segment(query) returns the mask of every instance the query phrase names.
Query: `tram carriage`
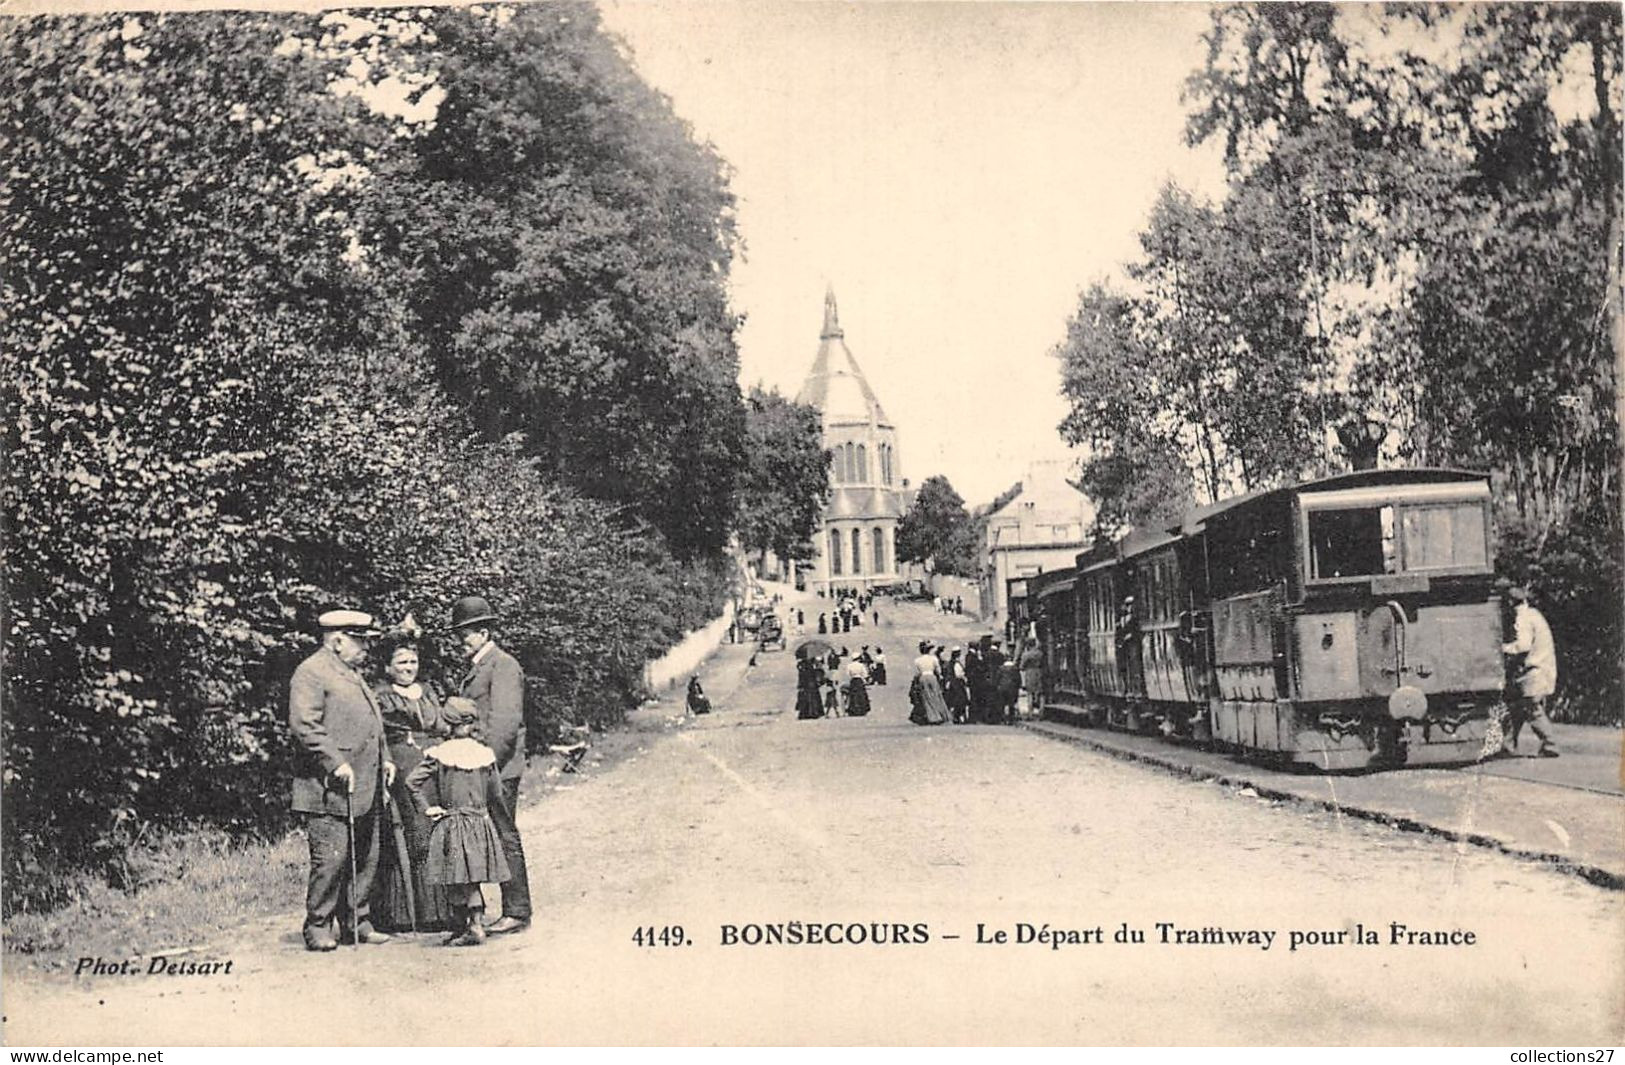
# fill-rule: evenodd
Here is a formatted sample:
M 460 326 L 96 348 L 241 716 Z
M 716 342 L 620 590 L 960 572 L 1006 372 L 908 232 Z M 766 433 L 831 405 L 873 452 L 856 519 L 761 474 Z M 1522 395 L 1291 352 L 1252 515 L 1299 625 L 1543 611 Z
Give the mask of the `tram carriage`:
M 1503 687 L 1501 618 L 1490 547 L 1490 488 L 1487 474 L 1443 469 L 1363 471 L 1245 495 L 1191 510 L 1177 526 L 1141 531 L 1078 556 L 1074 568 L 1033 577 L 1028 596 L 1044 650 L 1045 715 L 1213 743 L 1253 755 L 1331 769 L 1468 762 L 1477 758 Z

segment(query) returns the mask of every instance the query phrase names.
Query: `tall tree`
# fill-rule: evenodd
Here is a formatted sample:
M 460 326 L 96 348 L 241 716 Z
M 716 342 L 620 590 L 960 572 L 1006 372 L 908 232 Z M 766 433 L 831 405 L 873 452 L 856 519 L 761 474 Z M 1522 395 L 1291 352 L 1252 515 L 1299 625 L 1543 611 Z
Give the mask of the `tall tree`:
M 465 404 L 490 439 L 515 431 L 559 478 L 652 523 L 683 558 L 720 550 L 732 525 L 736 472 L 743 462 L 744 416 L 737 383 L 738 363 L 724 285 L 736 238 L 722 163 L 709 148 L 696 143 L 665 99 L 638 79 L 622 53 L 602 31 L 592 4 L 425 10 L 399 15 L 369 76 L 374 83 L 424 69 L 442 99 L 431 126 L 406 142 L 406 154 L 375 181 L 364 238 L 407 267 L 413 306 L 444 385 Z
M 928 564 L 934 572 L 968 577 L 977 575 L 977 545 L 973 540 L 972 522 L 963 500 L 945 476 L 935 474 L 921 483 L 913 505 L 900 521 L 896 536 L 897 556 L 902 560 Z
M 757 385 L 746 396 L 746 462 L 740 476 L 739 535 L 741 546 L 761 556 L 770 551 L 782 560 L 806 560 L 814 555 L 811 540 L 829 492 L 830 453 L 823 448 L 821 418 L 816 408 L 789 400 L 775 390 L 765 391 Z

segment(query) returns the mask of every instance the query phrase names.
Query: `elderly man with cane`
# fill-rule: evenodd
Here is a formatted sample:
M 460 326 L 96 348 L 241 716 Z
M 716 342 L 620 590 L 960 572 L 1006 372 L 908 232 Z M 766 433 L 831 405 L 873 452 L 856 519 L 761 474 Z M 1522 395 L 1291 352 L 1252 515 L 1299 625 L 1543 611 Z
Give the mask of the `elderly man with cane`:
M 289 727 L 297 743 L 291 809 L 304 815 L 311 858 L 303 936 L 308 950 L 331 951 L 342 941 L 355 944 L 387 942 L 390 937 L 374 930 L 367 920 L 367 904 L 379 858 L 379 817 L 384 791 L 393 781 L 395 766 L 388 759 L 380 708 L 370 686 L 357 670 L 367 657 L 368 639 L 379 634 L 370 615 L 354 610 L 331 610 L 319 616 L 323 645 L 296 668 L 289 686 Z

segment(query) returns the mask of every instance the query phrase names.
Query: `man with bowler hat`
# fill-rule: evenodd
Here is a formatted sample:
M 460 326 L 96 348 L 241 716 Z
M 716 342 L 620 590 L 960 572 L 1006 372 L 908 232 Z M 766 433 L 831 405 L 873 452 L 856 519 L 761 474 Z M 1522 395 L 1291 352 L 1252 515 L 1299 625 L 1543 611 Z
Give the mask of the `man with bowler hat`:
M 357 670 L 366 659 L 369 638 L 380 634 L 370 614 L 343 609 L 324 612 L 317 621 L 323 632 L 321 647 L 297 666 L 289 685 L 289 727 L 297 743 L 291 809 L 304 815 L 311 859 L 303 937 L 309 951 L 332 951 L 340 942 L 384 943 L 391 937 L 375 931 L 365 918 L 379 856 L 378 815 L 384 790 L 394 782 L 395 766 L 388 758 L 380 709 L 370 686 Z M 333 935 L 336 916 L 340 935 Z
M 459 693 L 476 704 L 483 741 L 496 755 L 504 801 L 489 808 L 512 879 L 501 883 L 502 915 L 486 929 L 493 934 L 517 933 L 529 927 L 532 912 L 525 858 L 521 838 L 515 822 L 520 784 L 526 757 L 524 723 L 524 676 L 517 660 L 498 646 L 492 637 L 492 625 L 499 619 L 484 597 L 466 596 L 452 605 L 451 628 L 458 633 L 471 664 Z

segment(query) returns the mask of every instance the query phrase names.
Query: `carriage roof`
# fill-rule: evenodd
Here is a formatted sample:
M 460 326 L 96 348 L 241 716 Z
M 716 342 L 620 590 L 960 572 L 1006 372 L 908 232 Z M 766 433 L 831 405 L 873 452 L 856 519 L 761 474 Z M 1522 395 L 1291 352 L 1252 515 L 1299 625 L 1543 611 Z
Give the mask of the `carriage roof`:
M 1408 468 L 1402 469 L 1368 470 L 1336 475 L 1275 488 L 1259 490 L 1191 509 L 1177 526 L 1170 526 L 1168 531 L 1184 535 L 1192 535 L 1203 530 L 1212 520 L 1221 518 L 1228 520 L 1282 503 L 1291 496 L 1302 493 L 1401 484 L 1443 483 L 1468 480 L 1488 480 L 1489 474 L 1480 471 L 1446 468 Z
M 1417 468 L 1369 470 L 1340 474 L 1278 487 L 1262 489 L 1192 508 L 1175 524 L 1133 530 L 1113 543 L 1093 548 L 1076 556 L 1076 572 L 1081 574 L 1140 556 L 1201 532 L 1215 521 L 1256 520 L 1260 513 L 1285 504 L 1294 496 L 1302 493 L 1405 484 L 1435 484 L 1473 480 L 1488 481 L 1488 473 L 1463 469 L 1424 467 Z

